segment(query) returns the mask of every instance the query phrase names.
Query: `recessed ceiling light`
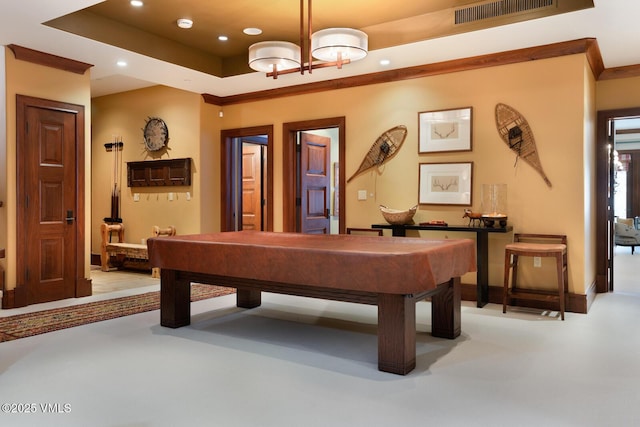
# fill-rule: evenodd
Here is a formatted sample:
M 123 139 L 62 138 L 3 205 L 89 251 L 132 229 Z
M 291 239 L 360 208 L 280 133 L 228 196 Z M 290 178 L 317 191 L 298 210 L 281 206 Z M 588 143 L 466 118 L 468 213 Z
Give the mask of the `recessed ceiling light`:
M 126 61 L 122 60 L 118 60 L 116 64 L 120 67 L 126 67 L 128 65 Z
M 228 36 L 224 35 L 220 35 L 219 37 L 218 35 L 218 40 L 221 41 L 228 41 Z
M 386 59 L 382 59 L 384 60 L 380 60 L 380 65 L 385 66 L 389 65 L 390 64 L 390 60 Z
M 244 34 L 253 36 L 262 34 L 262 30 L 260 28 L 248 27 L 250 28 L 245 28 L 243 31 Z
M 189 19 L 183 18 L 179 19 L 178 18 L 177 23 L 178 27 L 185 29 L 188 29 L 192 27 L 193 25 L 193 21 Z
M 130 2 L 131 6 L 138 7 L 139 7 L 143 6 L 143 2 L 140 0 L 131 0 Z

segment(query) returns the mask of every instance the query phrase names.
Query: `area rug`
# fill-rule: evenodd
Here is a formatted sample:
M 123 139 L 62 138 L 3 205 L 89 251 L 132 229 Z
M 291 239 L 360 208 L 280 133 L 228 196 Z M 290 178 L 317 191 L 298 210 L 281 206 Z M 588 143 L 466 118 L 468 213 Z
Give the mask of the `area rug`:
M 155 291 L 142 294 L 123 297 L 36 312 L 0 318 L 0 342 L 13 340 L 63 329 L 101 321 L 159 309 L 160 305 L 160 291 Z M 197 301 L 234 293 L 236 289 L 209 285 L 191 284 L 191 301 Z

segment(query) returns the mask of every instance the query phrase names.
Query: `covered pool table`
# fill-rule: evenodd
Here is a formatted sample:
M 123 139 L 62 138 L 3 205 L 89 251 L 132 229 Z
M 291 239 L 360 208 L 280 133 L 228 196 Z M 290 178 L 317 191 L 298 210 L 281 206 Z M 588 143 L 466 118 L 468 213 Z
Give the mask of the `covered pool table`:
M 474 241 L 467 239 L 438 240 L 433 239 L 344 235 L 311 235 L 292 233 L 241 231 L 156 238 L 148 239 L 150 266 L 161 268 L 161 326 L 176 328 L 190 324 L 190 282 L 201 283 L 237 288 L 237 307 L 252 308 L 261 305 L 261 291 L 368 304 L 378 305 L 378 367 L 382 371 L 405 375 L 414 369 L 416 361 L 416 333 L 415 302 L 431 296 L 432 308 L 432 335 L 452 339 L 460 335 L 460 276 L 476 268 Z

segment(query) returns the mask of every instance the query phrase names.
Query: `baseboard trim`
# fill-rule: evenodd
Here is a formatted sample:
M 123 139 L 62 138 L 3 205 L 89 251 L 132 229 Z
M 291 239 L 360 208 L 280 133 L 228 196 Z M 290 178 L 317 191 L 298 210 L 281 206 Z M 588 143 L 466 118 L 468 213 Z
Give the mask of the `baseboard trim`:
M 101 258 L 100 254 L 96 254 L 92 253 L 90 259 L 91 266 L 92 265 L 97 266 L 101 266 Z
M 567 294 L 565 311 L 583 314 L 587 314 L 590 307 L 594 300 L 596 295 L 595 290 L 595 281 L 589 288 L 586 295 L 571 293 Z M 512 306 L 540 309 L 548 309 L 559 310 L 559 304 L 538 301 L 522 300 L 512 300 Z M 462 300 L 469 301 L 477 301 L 476 292 L 477 288 L 475 284 L 465 284 L 461 284 L 462 296 Z M 493 303 L 502 305 L 503 301 L 503 287 L 493 286 L 489 286 L 489 303 Z
M 3 290 L 2 297 L 2 309 L 10 309 L 15 307 L 14 304 L 15 304 L 14 297 L 15 299 L 15 294 L 14 290 Z

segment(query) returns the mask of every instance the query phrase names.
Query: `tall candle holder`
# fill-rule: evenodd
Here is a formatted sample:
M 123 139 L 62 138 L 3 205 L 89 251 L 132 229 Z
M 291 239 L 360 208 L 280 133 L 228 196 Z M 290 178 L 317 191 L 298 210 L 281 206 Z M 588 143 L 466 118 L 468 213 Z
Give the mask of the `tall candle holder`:
M 507 224 L 508 215 L 507 214 L 507 184 L 482 184 L 482 219 L 485 227 L 493 227 L 497 225 L 504 228 Z

